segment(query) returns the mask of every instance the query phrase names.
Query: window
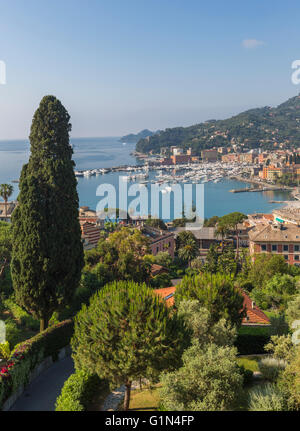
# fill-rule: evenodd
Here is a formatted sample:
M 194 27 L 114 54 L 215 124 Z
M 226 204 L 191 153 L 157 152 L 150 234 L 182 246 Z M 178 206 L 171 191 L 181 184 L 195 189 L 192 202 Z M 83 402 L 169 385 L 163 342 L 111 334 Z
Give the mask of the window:
M 277 251 L 277 245 L 272 245 L 272 251 L 275 252 Z
M 285 260 L 288 260 L 288 255 L 284 255 Z
M 283 251 L 288 251 L 289 249 L 288 245 L 284 245 L 283 247 Z
M 264 244 L 262 245 L 261 246 L 261 251 L 266 251 L 267 250 L 267 246 Z
M 295 255 L 294 258 L 295 260 L 299 260 L 299 255 Z
M 294 245 L 294 250 L 295 252 L 299 252 L 299 245 Z

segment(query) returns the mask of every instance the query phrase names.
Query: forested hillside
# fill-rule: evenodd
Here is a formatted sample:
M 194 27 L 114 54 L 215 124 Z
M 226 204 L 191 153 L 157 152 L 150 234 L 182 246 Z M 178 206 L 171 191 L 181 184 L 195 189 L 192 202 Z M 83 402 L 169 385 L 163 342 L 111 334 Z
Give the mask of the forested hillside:
M 146 139 L 140 139 L 135 149 L 140 152 L 147 153 L 151 151 L 154 153 L 159 153 L 162 147 L 169 147 L 175 145 L 181 146 L 186 149 L 192 147 L 195 153 L 199 154 L 202 149 L 207 149 L 216 146 L 228 146 L 231 144 L 243 144 L 250 148 L 262 147 L 267 149 L 273 147 L 274 143 L 285 144 L 287 147 L 300 146 L 300 95 L 292 98 L 275 108 L 266 107 L 248 110 L 233 117 L 225 120 L 212 120 L 188 127 L 182 127 L 170 128 Z

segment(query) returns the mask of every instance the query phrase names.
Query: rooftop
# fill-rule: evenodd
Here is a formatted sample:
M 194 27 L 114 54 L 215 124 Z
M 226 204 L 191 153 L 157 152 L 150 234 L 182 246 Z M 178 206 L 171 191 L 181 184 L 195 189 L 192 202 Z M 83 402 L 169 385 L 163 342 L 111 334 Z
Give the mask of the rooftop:
M 252 230 L 249 231 L 249 237 L 250 241 L 259 242 L 263 242 L 267 241 L 274 242 L 300 242 L 300 228 L 295 225 L 281 225 L 273 223 L 269 224 L 264 224 L 255 226 Z
M 243 318 L 242 325 L 270 325 L 270 320 L 260 308 L 256 306 L 255 302 L 253 302 L 249 296 L 243 291 L 241 291 L 244 298 L 243 306 L 246 311 L 246 317 Z M 175 302 L 174 296 L 176 291 L 176 286 L 166 288 L 158 289 L 157 288 L 154 292 L 164 300 L 165 300 L 168 307 L 174 306 Z
M 296 222 L 300 223 L 300 208 L 294 207 L 296 208 L 291 207 L 287 207 L 287 208 L 278 209 L 273 211 L 274 216 L 277 217 L 288 220 L 292 222 Z

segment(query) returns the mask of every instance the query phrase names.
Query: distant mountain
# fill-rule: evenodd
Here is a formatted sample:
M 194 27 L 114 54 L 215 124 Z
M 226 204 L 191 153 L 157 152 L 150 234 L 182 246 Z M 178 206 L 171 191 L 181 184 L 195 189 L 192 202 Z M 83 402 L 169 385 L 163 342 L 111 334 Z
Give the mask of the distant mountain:
M 130 134 L 122 137 L 120 140 L 124 142 L 131 143 L 136 143 L 140 140 L 143 139 L 147 139 L 145 138 L 150 137 L 160 132 L 161 131 L 153 132 L 147 129 L 146 129 L 136 134 Z
M 171 128 L 152 136 L 148 139 L 140 139 L 137 144 L 136 150 L 144 153 L 159 153 L 162 147 L 179 146 L 186 149 L 191 147 L 196 154 L 200 154 L 202 149 L 208 149 L 213 147 L 228 146 L 232 144 L 244 145 L 248 148 L 256 148 L 260 147 L 266 149 L 274 147 L 274 143 L 283 144 L 287 147 L 300 147 L 300 95 L 292 98 L 275 108 L 267 107 L 249 110 L 225 120 L 212 120 L 188 127 L 181 127 Z

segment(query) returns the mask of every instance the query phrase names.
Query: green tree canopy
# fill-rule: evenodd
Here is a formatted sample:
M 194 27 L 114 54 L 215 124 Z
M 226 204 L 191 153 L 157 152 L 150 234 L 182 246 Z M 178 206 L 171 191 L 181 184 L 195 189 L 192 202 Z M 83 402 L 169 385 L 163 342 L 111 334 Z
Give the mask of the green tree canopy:
M 177 237 L 176 240 L 176 249 L 177 251 L 191 241 L 195 241 L 196 243 L 196 239 L 194 235 L 191 231 L 185 230 L 181 232 L 180 232 Z
M 173 369 L 179 364 L 182 353 L 189 342 L 189 332 L 185 327 L 184 321 L 175 313 L 170 312 L 164 303 L 147 286 L 128 282 L 115 282 L 106 286 L 93 296 L 88 307 L 84 306 L 75 319 L 75 329 L 72 341 L 73 357 L 77 368 L 89 370 L 117 385 L 126 384 L 126 395 L 124 404 L 125 411 L 129 408 L 131 381 L 141 378 L 153 378 L 164 369 Z
M 252 290 L 251 295 L 256 301 L 260 307 L 264 309 L 271 308 L 286 308 L 288 301 L 291 300 L 297 291 L 296 281 L 293 277 L 287 274 L 283 274 L 277 273 L 261 287 L 257 287 Z
M 150 219 L 145 220 L 145 225 L 163 230 L 167 230 L 167 227 L 163 220 L 159 219 L 154 219 L 148 218 Z
M 144 257 L 149 248 L 149 241 L 147 237 L 142 234 L 140 230 L 124 227 L 119 230 L 110 234 L 107 238 L 105 237 L 100 238 L 97 248 L 89 251 L 85 252 L 85 261 L 87 268 L 93 272 L 99 277 L 99 281 L 126 280 L 132 280 L 138 282 L 147 281 L 150 275 L 150 270 L 151 264 Z
M 205 308 L 200 305 L 199 301 L 195 300 L 181 300 L 178 310 L 178 315 L 182 316 L 186 323 L 187 327 L 191 329 L 193 336 L 193 341 L 204 348 L 207 345 L 213 343 L 222 346 L 233 346 L 235 340 L 237 335 L 237 331 L 235 327 L 232 327 L 223 317 L 217 322 L 213 321 L 211 313 Z
M 247 280 L 255 287 L 261 288 L 276 274 L 285 274 L 289 273 L 289 269 L 287 263 L 282 255 L 269 254 L 263 253 L 264 254 L 257 255 L 248 272 Z
M 189 267 L 191 262 L 191 261 L 196 258 L 196 257 L 199 253 L 199 249 L 197 243 L 195 239 L 191 237 L 188 238 L 187 237 L 183 245 L 177 250 L 179 258 L 188 263 Z
M 218 273 L 216 274 L 205 273 L 195 276 L 185 276 L 179 286 L 177 287 L 175 295 L 175 304 L 178 309 L 182 300 L 196 300 L 211 313 L 212 320 L 216 322 L 223 318 L 224 318 L 232 324 L 240 325 L 243 317 L 244 317 L 243 302 L 243 297 L 239 289 L 235 287 L 231 278 L 226 275 Z
M 20 192 L 18 198 L 19 204 L 13 214 L 13 237 L 12 276 L 17 303 L 41 320 L 41 331 L 45 327 L 52 313 L 60 307 L 71 302 L 72 298 L 80 279 L 83 262 L 83 249 L 81 239 L 81 233 L 78 217 L 78 197 L 76 188 L 77 184 L 74 172 L 74 163 L 72 159 L 73 150 L 69 142 L 69 133 L 71 129 L 70 116 L 59 100 L 52 96 L 47 96 L 42 99 L 39 107 L 34 115 L 30 134 L 31 154 L 28 164 L 23 166 L 20 179 Z
M 216 273 L 218 269 L 218 262 L 219 256 L 218 249 L 217 245 L 213 244 L 212 243 L 207 254 L 204 266 L 204 270 L 207 272 L 214 273 Z
M 5 267 L 6 269 L 9 265 L 11 260 L 12 240 L 12 233 L 11 224 L 3 222 L 0 222 L 0 280 L 4 275 Z

